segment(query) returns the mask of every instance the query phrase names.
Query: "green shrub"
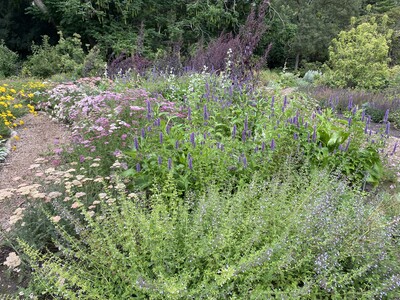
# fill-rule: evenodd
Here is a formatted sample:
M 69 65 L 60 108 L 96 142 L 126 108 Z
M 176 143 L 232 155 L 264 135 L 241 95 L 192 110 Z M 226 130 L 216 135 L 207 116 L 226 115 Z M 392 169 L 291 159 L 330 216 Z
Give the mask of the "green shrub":
M 289 168 L 267 184 L 256 180 L 234 193 L 221 191 L 221 186 L 209 185 L 209 191 L 195 199 L 190 196 L 180 199 L 171 175 L 159 188 L 154 188 L 149 204 L 139 195 L 125 196 L 123 185 L 117 178 L 114 184 L 119 193 L 113 202 L 102 200 L 99 211 L 94 214 L 82 208 L 85 220 L 78 237 L 67 233 L 61 223 L 54 223 L 59 236 L 57 242 L 60 253 L 41 253 L 22 240 L 18 241 L 33 269 L 33 279 L 27 293 L 61 299 L 270 299 L 371 299 L 385 297 L 392 300 L 399 292 L 398 242 L 395 237 L 399 229 L 399 218 L 385 216 L 381 197 L 367 199 L 358 192 L 352 191 L 343 183 L 323 172 L 318 172 L 308 177 Z
M 43 78 L 46 78 L 56 74 L 63 73 L 78 77 L 82 73 L 82 68 L 85 55 L 81 45 L 80 36 L 76 34 L 72 37 L 64 38 L 61 32 L 59 32 L 60 38 L 58 44 L 54 46 L 49 45 L 49 36 L 43 36 L 42 45 L 32 45 L 32 54 L 23 65 L 22 73 L 27 76 L 35 76 Z
M 389 49 L 391 30 L 384 34 L 380 33 L 378 29 L 378 25 L 372 17 L 371 23 L 363 23 L 347 31 L 343 31 L 339 33 L 338 37 L 332 40 L 332 44 L 329 48 L 329 59 L 328 63 L 329 69 L 324 75 L 324 81 L 331 85 L 339 87 L 356 87 L 366 89 L 378 89 L 386 86 L 389 78 L 389 69 L 388 64 L 389 60 Z
M 6 45 L 4 45 L 4 41 L 0 41 L 0 78 L 3 77 L 11 76 L 12 75 L 16 75 L 18 67 L 18 54 L 8 49 Z
M 105 73 L 106 67 L 106 63 L 103 58 L 99 47 L 95 46 L 89 52 L 85 58 L 83 63 L 82 72 L 82 76 L 85 77 L 97 77 L 101 76 Z

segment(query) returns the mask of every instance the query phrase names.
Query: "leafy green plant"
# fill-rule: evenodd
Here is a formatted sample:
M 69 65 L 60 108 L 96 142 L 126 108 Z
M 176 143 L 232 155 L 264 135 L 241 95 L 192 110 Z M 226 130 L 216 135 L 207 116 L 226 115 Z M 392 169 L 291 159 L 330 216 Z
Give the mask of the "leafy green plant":
M 333 39 L 329 51 L 328 71 L 324 75 L 324 81 L 331 85 L 341 87 L 356 87 L 366 89 L 378 89 L 386 86 L 389 78 L 389 70 L 388 63 L 390 59 L 388 54 L 389 50 L 390 38 L 393 30 L 389 30 L 384 34 L 380 32 L 374 18 L 372 18 L 370 23 L 364 23 L 352 28 L 348 31 L 342 31 L 337 38 Z M 383 22 L 387 21 L 386 17 Z
M 0 43 L 0 78 L 3 77 L 11 76 L 12 75 L 16 75 L 18 67 L 18 54 L 8 49 L 3 40 L 1 40 Z
M 64 73 L 76 76 L 80 75 L 82 71 L 82 66 L 85 55 L 81 43 L 79 34 L 74 34 L 72 37 L 64 38 L 62 32 L 59 32 L 59 40 L 57 45 L 53 46 L 49 44 L 49 36 L 43 36 L 42 45 L 32 45 L 32 54 L 23 65 L 22 74 L 29 76 L 35 76 L 43 78 L 46 78 L 59 73 Z
M 60 254 L 42 253 L 21 239 L 19 244 L 33 269 L 33 279 L 27 293 L 72 299 L 124 299 L 128 298 L 175 299 L 217 299 L 234 298 L 238 299 L 281 298 L 374 298 L 382 296 L 395 297 L 399 292 L 398 273 L 398 248 L 392 234 L 398 230 L 398 218 L 384 215 L 379 197 L 367 200 L 361 193 L 351 190 L 343 183 L 323 172 L 317 172 L 308 177 L 289 168 L 268 183 L 256 180 L 233 193 L 218 186 L 210 185 L 208 191 L 194 200 L 190 195 L 185 199 L 180 198 L 171 173 L 159 188 L 154 188 L 149 203 L 137 194 L 126 195 L 120 181 L 116 177 L 114 186 L 118 186 L 119 194 L 113 203 L 101 202 L 99 211 L 92 216 L 85 208 L 81 209 L 86 224 L 79 233 L 79 238 L 69 234 L 60 223 L 55 223 Z

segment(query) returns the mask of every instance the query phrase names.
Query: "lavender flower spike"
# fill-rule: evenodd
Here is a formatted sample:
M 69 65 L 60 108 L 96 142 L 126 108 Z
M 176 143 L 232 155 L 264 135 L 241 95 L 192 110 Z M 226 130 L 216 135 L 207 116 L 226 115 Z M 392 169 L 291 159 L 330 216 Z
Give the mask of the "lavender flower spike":
M 159 134 L 159 138 L 160 144 L 163 144 L 163 134 L 161 131 Z
M 138 139 L 136 136 L 134 139 L 134 146 L 137 151 L 139 150 L 139 146 Z
M 193 165 L 192 158 L 190 154 L 188 154 L 188 166 L 190 170 L 193 170 Z
M 168 169 L 171 170 L 172 168 L 172 160 L 170 157 L 168 160 Z
M 141 171 L 141 168 L 140 163 L 137 163 L 136 166 L 136 171 L 139 172 Z
M 388 121 L 389 113 L 389 109 L 387 109 L 385 113 L 384 120 L 382 121 L 387 122 Z
M 205 105 L 204 104 L 203 113 L 203 117 L 205 121 L 209 119 L 209 115 L 207 110 L 207 106 Z
M 236 124 L 234 124 L 232 132 L 232 138 L 234 139 L 236 135 L 237 128 Z
M 190 142 L 191 142 L 193 147 L 197 146 L 196 145 L 195 140 L 195 134 L 193 133 L 191 133 L 190 138 Z
M 162 163 L 162 157 L 160 156 L 158 156 L 158 165 L 161 165 Z
M 272 138 L 270 146 L 271 150 L 275 150 L 276 146 L 274 138 L 273 140 Z
M 389 135 L 390 127 L 390 122 L 387 121 L 386 125 L 385 134 L 388 135 Z

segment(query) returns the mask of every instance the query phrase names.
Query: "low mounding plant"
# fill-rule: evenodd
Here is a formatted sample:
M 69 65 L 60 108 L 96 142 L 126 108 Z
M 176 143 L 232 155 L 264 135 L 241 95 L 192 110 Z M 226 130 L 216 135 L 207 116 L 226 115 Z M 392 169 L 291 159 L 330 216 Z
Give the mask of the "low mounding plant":
M 59 218 L 52 217 L 57 232 L 56 243 L 60 252 L 56 254 L 39 252 L 21 239 L 19 243 L 33 270 L 33 276 L 28 293 L 62 299 L 276 299 L 395 299 L 400 289 L 399 243 L 396 237 L 399 231 L 400 219 L 385 214 L 385 203 L 394 199 L 375 198 L 369 199 L 328 174 L 320 171 L 307 176 L 299 170 L 280 171 L 269 183 L 254 179 L 250 184 L 241 186 L 233 193 L 219 186 L 210 185 L 208 191 L 195 198 L 189 193 L 185 199 L 180 198 L 171 174 L 166 181 L 153 188 L 153 194 L 148 201 L 139 194 L 126 195 L 123 183 L 116 176 L 113 190 L 119 194 L 112 202 L 101 200 L 96 213 L 89 214 L 84 205 L 79 208 L 85 220 L 76 235 L 68 234 Z

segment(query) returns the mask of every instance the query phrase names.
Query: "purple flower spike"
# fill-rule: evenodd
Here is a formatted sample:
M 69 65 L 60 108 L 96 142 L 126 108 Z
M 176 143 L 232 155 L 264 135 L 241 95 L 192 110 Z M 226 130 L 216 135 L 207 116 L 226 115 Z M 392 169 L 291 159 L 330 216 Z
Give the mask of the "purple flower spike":
M 350 128 L 352 123 L 352 119 L 350 116 L 348 119 L 348 125 Z
M 248 117 L 246 116 L 244 124 L 244 131 L 247 131 L 248 129 Z
M 158 165 L 161 165 L 162 163 L 162 157 L 160 156 L 158 156 Z
M 349 97 L 348 109 L 350 112 L 353 107 L 353 100 L 352 96 Z
M 276 146 L 274 138 L 273 140 L 272 138 L 270 146 L 271 150 L 275 150 Z
M 179 142 L 180 141 L 176 140 L 175 145 L 175 149 L 179 149 Z
M 366 124 L 364 130 L 364 134 L 367 134 L 368 132 L 368 124 Z
M 196 145 L 195 140 L 195 134 L 193 133 L 191 133 L 190 138 L 190 142 L 191 142 L 193 147 L 197 146 Z
M 188 166 L 190 170 L 193 170 L 193 166 L 192 157 L 191 158 L 190 154 L 188 154 Z
M 242 132 L 242 142 L 245 142 L 246 140 L 246 132 L 244 129 Z
M 352 139 L 349 138 L 345 148 L 344 151 L 347 151 L 349 147 L 350 144 L 350 140 Z
M 152 109 L 151 111 L 151 105 L 150 101 L 147 101 L 147 119 L 150 120 L 151 118 Z
M 205 121 L 209 119 L 209 115 L 207 110 L 207 106 L 205 105 L 204 104 L 203 113 L 203 117 Z
M 395 143 L 392 153 L 391 154 L 391 155 L 395 155 L 393 154 L 395 153 L 397 148 L 398 142 Z
M 232 138 L 234 139 L 236 136 L 237 127 L 236 124 L 234 124 L 232 132 Z
M 364 121 L 365 119 L 365 110 L 362 111 L 361 121 Z
M 297 140 L 298 138 L 298 134 L 296 133 L 294 133 L 294 139 Z
M 138 139 L 136 136 L 134 139 L 134 146 L 137 151 L 139 150 L 139 146 Z
M 163 142 L 163 134 L 161 131 L 159 134 L 159 139 L 161 145 Z
M 192 120 L 191 115 L 191 109 L 189 106 L 188 111 L 188 120 Z
M 141 167 L 140 163 L 137 163 L 136 166 L 136 171 L 139 172 L 141 171 Z
M 387 122 L 388 121 L 389 113 L 389 109 L 387 109 L 385 113 L 384 120 L 382 121 Z
M 141 130 L 141 137 L 144 138 L 145 138 L 146 134 L 145 135 L 145 130 L 143 127 Z
M 389 135 L 390 127 L 390 122 L 387 121 L 386 125 L 385 134 L 388 135 Z
M 171 170 L 172 168 L 172 160 L 170 157 L 168 160 L 168 169 Z
M 275 99 L 274 96 L 272 96 L 271 101 L 271 110 L 274 106 Z
M 316 140 L 316 126 L 314 126 L 313 136 L 312 137 L 312 141 L 315 142 Z
M 167 125 L 166 128 L 166 132 L 169 136 L 171 130 L 171 126 L 169 125 Z
M 243 156 L 243 162 L 244 168 L 247 168 L 247 160 L 246 156 Z
M 265 142 L 262 142 L 262 145 L 261 150 L 264 151 L 265 149 Z

